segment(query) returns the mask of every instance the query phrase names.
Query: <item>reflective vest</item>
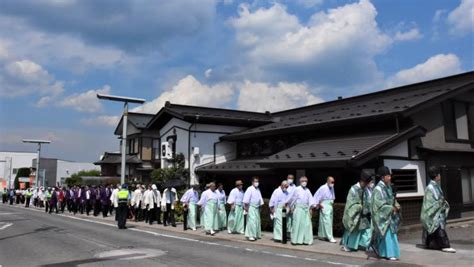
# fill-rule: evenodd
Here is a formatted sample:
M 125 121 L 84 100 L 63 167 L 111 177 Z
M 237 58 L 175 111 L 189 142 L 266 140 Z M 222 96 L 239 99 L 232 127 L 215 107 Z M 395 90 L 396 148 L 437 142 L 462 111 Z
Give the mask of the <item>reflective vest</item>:
M 46 195 L 46 199 L 50 199 L 51 197 L 51 193 L 47 192 Z
M 31 197 L 32 196 L 32 192 L 26 192 L 26 197 Z
M 121 189 L 118 193 L 118 202 L 119 204 L 128 203 L 129 193 L 130 192 L 126 189 Z

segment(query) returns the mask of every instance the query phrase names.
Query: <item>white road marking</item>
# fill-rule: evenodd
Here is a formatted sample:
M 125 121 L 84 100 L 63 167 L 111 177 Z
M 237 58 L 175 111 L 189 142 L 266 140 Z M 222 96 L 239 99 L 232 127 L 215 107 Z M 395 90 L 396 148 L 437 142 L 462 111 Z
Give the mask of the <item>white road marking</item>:
M 130 228 L 127 230 L 133 231 L 140 232 L 152 235 L 180 240 L 205 244 L 210 245 L 220 245 L 220 244 L 213 242 L 204 241 L 196 239 L 177 236 L 168 234 L 164 234 L 145 230 L 134 228 Z M 107 223 L 93 220 L 76 217 L 68 215 L 60 214 L 56 214 L 59 216 L 65 217 L 77 220 L 98 224 L 116 228 L 117 226 L 114 224 Z M 303 260 L 323 263 L 331 265 L 335 265 L 351 267 L 357 267 L 361 265 L 355 265 L 336 262 L 323 260 L 312 258 L 301 258 Z M 293 255 L 277 253 L 265 251 L 263 254 L 268 254 L 280 257 L 292 258 L 300 258 L 298 257 Z M 250 252 L 257 253 L 262 253 L 262 251 L 249 248 L 235 246 L 232 248 L 238 249 L 242 249 Z M 41 210 L 29 209 L 30 210 L 40 211 Z
M 117 258 L 113 260 L 130 260 L 150 258 L 163 256 L 168 252 L 156 249 L 140 248 L 135 248 L 133 249 L 123 249 L 107 251 L 99 253 L 93 256 L 96 258 Z
M 13 225 L 12 223 L 5 223 L 4 225 L 0 227 L 0 230 L 3 230 Z
M 0 215 L 9 215 L 18 214 L 18 213 L 4 212 L 2 213 L 0 213 Z

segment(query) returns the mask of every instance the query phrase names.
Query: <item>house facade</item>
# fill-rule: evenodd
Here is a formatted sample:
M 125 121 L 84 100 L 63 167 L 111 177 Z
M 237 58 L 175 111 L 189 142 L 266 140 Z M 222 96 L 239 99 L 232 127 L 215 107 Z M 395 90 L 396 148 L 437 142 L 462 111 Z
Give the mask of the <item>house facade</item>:
M 67 178 L 71 177 L 71 175 L 80 171 L 97 170 L 100 168 L 92 163 L 86 162 L 79 162 L 64 160 L 53 158 L 40 158 L 40 170 L 44 170 L 45 180 L 44 184 L 46 187 L 59 186 L 63 186 Z M 32 166 L 36 166 L 36 158 L 31 161 Z M 42 181 L 37 182 L 41 185 Z
M 418 222 L 424 190 L 428 182 L 427 168 L 432 165 L 440 166 L 442 171 L 442 186 L 451 205 L 451 217 L 460 217 L 462 212 L 474 209 L 474 71 L 462 74 L 352 97 L 344 98 L 304 107 L 272 113 L 262 113 L 172 104 L 168 102 L 157 114 L 151 116 L 147 124 L 138 132 L 130 131 L 128 136 L 146 136 L 151 138 L 151 168 L 166 168 L 172 166 L 172 157 L 181 152 L 185 158 L 185 167 L 189 169 L 188 184 L 202 184 L 212 181 L 222 182 L 227 189 L 233 188 L 234 179 L 242 179 L 248 185 L 252 176 L 259 175 L 263 197 L 270 197 L 271 193 L 289 173 L 299 177 L 305 175 L 309 178 L 308 186 L 313 193 L 330 175 L 336 179 L 336 202 L 344 202 L 350 186 L 357 182 L 361 169 L 373 172 L 381 165 L 391 167 L 398 200 L 402 204 L 405 222 Z M 128 145 L 133 148 L 138 142 L 138 148 L 132 150 L 141 154 L 128 163 L 135 156 L 129 152 L 126 165 L 143 164 L 142 145 L 150 142 L 137 141 Z M 116 153 L 116 170 L 121 166 Z

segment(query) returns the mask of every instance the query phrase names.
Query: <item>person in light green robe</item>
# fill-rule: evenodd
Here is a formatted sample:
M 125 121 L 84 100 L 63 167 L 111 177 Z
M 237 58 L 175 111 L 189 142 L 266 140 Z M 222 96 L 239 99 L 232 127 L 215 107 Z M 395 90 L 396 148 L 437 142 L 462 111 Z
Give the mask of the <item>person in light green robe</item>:
M 218 230 L 218 212 L 217 208 L 219 203 L 218 196 L 215 183 L 210 183 L 210 188 L 201 194 L 201 198 L 198 203 L 203 210 L 204 214 L 202 223 L 207 234 L 214 235 L 216 230 Z
M 367 184 L 371 179 L 370 174 L 362 170 L 360 178 L 358 183 L 352 186 L 348 193 L 345 206 L 343 217 L 343 223 L 345 230 L 342 238 L 340 242 L 344 251 L 357 251 L 361 243 L 362 232 L 361 225 L 363 216 L 364 202 L 364 191 Z
M 375 188 L 372 195 L 372 205 L 371 207 L 372 221 L 374 228 L 374 249 L 378 256 L 391 260 L 398 260 L 400 257 L 400 252 L 398 238 L 397 236 L 398 228 L 401 218 L 400 211 L 401 207 L 396 200 L 391 184 L 391 173 L 387 166 L 383 166 L 378 169 L 377 174 L 381 179 Z
M 236 186 L 230 193 L 227 202 L 231 207 L 229 214 L 228 219 L 227 225 L 229 234 L 244 234 L 244 215 L 243 202 L 242 204 L 244 193 L 242 189 L 243 187 L 243 182 L 240 180 L 236 180 Z
M 243 198 L 244 208 L 247 214 L 247 221 L 245 229 L 245 237 L 250 241 L 256 241 L 257 239 L 261 239 L 262 235 L 261 232 L 261 228 L 260 207 L 264 204 L 262 196 L 258 187 L 259 185 L 259 177 L 253 177 L 252 181 L 252 185 L 248 187 L 245 193 Z
M 307 187 L 307 183 L 308 181 L 307 177 L 304 176 L 299 179 L 300 185 L 296 187 L 292 195 L 288 197 L 287 205 L 292 208 L 293 220 L 291 235 L 291 245 L 312 245 L 314 237 L 313 236 L 312 215 L 312 211 L 315 205 L 314 199 L 310 191 Z
M 227 216 L 226 207 L 227 197 L 225 192 L 223 188 L 223 184 L 219 183 L 216 191 L 219 197 L 218 200 L 219 200 L 218 213 L 218 230 L 223 230 L 227 228 Z
M 364 200 L 363 207 L 362 216 L 359 229 L 361 229 L 361 236 L 359 246 L 368 251 L 371 243 L 373 229 L 371 221 L 371 201 L 372 193 L 374 186 L 374 182 L 372 178 L 366 187 L 364 191 Z
M 322 240 L 326 240 L 332 243 L 337 243 L 333 236 L 333 203 L 335 199 L 334 186 L 335 180 L 332 176 L 328 176 L 326 184 L 322 185 L 314 194 L 314 201 L 318 210 L 319 208 L 319 217 L 318 234 L 318 238 Z
M 426 248 L 441 250 L 444 252 L 454 253 L 456 252 L 450 245 L 449 239 L 445 230 L 447 217 L 449 212 L 449 205 L 445 199 L 444 194 L 440 186 L 441 178 L 440 172 L 438 168 L 434 166 L 429 168 L 428 174 L 431 180 L 425 190 L 421 215 L 421 220 L 423 227 L 423 235 L 422 240 Z
M 283 211 L 285 207 L 288 198 L 288 194 L 287 190 L 288 186 L 288 181 L 284 180 L 279 187 L 274 190 L 269 201 L 270 216 L 273 221 L 273 240 L 277 242 L 282 242 L 283 238 Z

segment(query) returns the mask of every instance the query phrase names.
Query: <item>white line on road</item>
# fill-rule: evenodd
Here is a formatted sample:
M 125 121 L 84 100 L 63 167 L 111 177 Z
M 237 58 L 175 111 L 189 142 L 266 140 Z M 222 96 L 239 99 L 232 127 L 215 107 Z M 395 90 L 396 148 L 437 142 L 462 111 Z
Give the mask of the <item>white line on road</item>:
M 0 230 L 3 230 L 13 225 L 12 223 L 6 223 L 6 224 L 0 227 Z
M 221 245 L 221 244 L 213 242 L 204 241 L 196 239 L 172 235 L 168 234 L 164 234 L 136 228 L 130 228 L 127 230 L 149 234 L 155 236 L 163 237 L 192 242 L 195 242 L 210 245 Z M 284 254 L 267 251 L 235 246 L 231 246 L 225 245 L 226 246 L 231 247 L 235 249 L 242 249 L 249 252 L 268 254 L 280 257 L 291 258 L 299 258 L 294 255 Z M 116 228 L 117 226 L 114 224 L 107 223 L 93 220 L 76 217 L 68 215 L 60 214 L 56 215 L 69 218 L 76 220 L 88 222 L 107 226 Z M 331 265 L 335 265 L 351 267 L 357 267 L 361 265 L 355 265 L 336 262 L 323 260 L 312 258 L 300 258 L 301 259 L 307 261 L 318 262 L 327 264 Z M 33 210 L 38 211 L 40 210 L 30 209 Z

